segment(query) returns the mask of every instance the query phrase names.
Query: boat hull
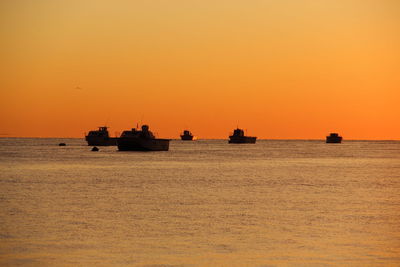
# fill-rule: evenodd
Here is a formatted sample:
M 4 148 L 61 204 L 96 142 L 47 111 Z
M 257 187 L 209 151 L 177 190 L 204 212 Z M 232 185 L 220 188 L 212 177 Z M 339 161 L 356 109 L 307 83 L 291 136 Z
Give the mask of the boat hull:
M 193 136 L 181 135 L 181 140 L 188 141 L 192 141 L 193 140 Z
M 85 139 L 87 142 L 89 147 L 90 146 L 116 146 L 117 144 L 117 138 L 105 137 L 88 136 L 87 135 Z
M 135 137 L 120 137 L 122 138 L 118 138 L 117 144 L 119 152 L 120 151 L 168 151 L 169 149 L 169 139 L 147 139 Z
M 230 136 L 230 138 L 229 143 L 240 144 L 246 144 L 244 143 L 251 144 L 255 144 L 256 142 L 257 137 L 244 136 L 238 137 L 234 136 Z
M 341 143 L 342 139 L 342 137 L 331 137 L 329 135 L 326 139 L 326 143 Z

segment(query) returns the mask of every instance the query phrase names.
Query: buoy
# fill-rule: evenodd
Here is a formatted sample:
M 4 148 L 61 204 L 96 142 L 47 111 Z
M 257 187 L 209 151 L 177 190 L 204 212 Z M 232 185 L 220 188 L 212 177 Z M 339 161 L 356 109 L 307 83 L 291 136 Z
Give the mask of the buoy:
M 91 151 L 99 151 L 99 147 L 98 149 L 95 145 L 95 147 L 93 147 Z
M 59 143 L 59 146 L 66 146 L 66 143 Z

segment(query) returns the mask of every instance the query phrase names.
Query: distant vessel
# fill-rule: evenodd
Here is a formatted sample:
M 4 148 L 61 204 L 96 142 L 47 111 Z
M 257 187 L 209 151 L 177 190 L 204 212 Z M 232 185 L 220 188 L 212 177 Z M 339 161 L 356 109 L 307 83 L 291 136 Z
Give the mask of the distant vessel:
M 254 144 L 256 141 L 257 137 L 247 136 L 244 135 L 244 131 L 241 129 L 238 128 L 234 130 L 233 135 L 229 136 L 229 139 L 230 137 L 229 143 L 250 143 Z
M 149 129 L 149 125 L 143 125 L 140 130 L 133 128 L 129 131 L 124 131 L 118 139 L 117 144 L 118 146 L 118 150 L 123 151 L 169 151 L 169 139 L 157 139 Z
M 90 131 L 85 137 L 85 139 L 88 143 L 89 146 L 113 146 L 117 145 L 117 138 L 115 137 L 110 137 L 106 126 L 102 126 L 97 130 Z
M 341 135 L 340 137 L 338 133 L 330 133 L 330 135 L 326 137 L 326 143 L 341 143 L 342 139 Z
M 194 138 L 194 137 L 190 131 L 188 130 L 184 130 L 182 135 L 180 135 L 182 141 L 183 140 L 193 140 Z

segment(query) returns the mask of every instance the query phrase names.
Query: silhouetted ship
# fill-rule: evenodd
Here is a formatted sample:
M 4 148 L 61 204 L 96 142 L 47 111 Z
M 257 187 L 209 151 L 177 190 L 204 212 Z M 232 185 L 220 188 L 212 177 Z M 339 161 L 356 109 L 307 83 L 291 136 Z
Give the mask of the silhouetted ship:
M 123 151 L 169 151 L 169 139 L 156 139 L 152 132 L 149 130 L 149 126 L 143 125 L 140 131 L 133 127 L 130 131 L 124 131 L 121 135 L 117 142 L 118 150 Z
M 189 130 L 184 130 L 182 135 L 180 135 L 182 141 L 183 140 L 193 140 L 194 136 L 192 134 Z
M 254 144 L 256 141 L 257 137 L 246 136 L 244 135 L 244 131 L 241 129 L 238 128 L 234 130 L 233 135 L 229 136 L 230 140 L 229 139 L 229 143 L 250 143 Z
M 326 137 L 326 143 L 341 143 L 342 139 L 341 135 L 340 137 L 338 133 L 331 133 L 330 135 Z
M 110 137 L 106 126 L 102 126 L 104 127 L 99 127 L 99 130 L 95 130 L 91 131 L 85 136 L 85 140 L 87 141 L 89 146 L 113 146 L 117 145 L 117 138 L 115 137 Z

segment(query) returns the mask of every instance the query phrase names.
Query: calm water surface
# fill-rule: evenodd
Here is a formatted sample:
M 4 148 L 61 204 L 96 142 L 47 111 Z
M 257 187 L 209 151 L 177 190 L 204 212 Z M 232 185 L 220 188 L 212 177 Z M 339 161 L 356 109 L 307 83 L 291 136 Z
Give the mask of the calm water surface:
M 145 267 L 222 266 L 400 266 L 400 141 L 346 141 L 342 144 L 326 144 L 322 141 L 285 141 L 260 140 L 254 145 L 229 145 L 223 140 L 202 140 L 193 142 L 171 141 L 169 152 L 117 152 L 115 147 L 101 147 L 99 152 L 92 152 L 81 139 L 34 139 L 0 138 L 0 266 L 141 266 Z M 58 142 L 67 142 L 67 147 L 59 147 Z

